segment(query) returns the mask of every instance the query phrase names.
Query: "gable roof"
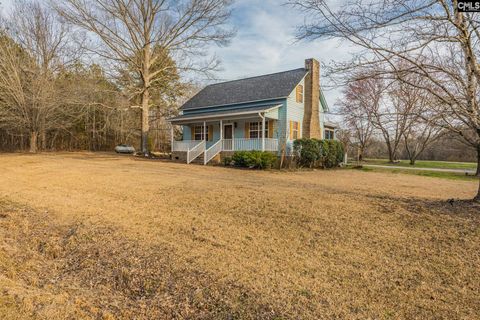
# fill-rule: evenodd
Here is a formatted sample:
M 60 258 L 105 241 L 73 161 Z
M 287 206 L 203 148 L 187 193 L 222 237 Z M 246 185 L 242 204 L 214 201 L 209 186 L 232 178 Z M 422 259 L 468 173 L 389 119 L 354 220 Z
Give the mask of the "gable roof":
M 309 72 L 303 68 L 293 70 L 248 78 L 208 85 L 183 105 L 180 109 L 187 110 L 217 106 L 227 105 L 250 102 L 275 99 L 284 98 L 288 97 L 298 84 L 305 76 Z

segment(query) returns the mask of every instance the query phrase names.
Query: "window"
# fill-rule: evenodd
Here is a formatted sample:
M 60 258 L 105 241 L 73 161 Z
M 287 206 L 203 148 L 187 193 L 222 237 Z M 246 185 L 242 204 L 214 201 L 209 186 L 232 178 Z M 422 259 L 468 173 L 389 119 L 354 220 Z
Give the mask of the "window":
M 249 125 L 249 138 L 251 139 L 262 138 L 261 130 L 262 126 L 262 122 L 250 122 Z M 265 125 L 265 138 L 268 138 L 268 123 L 266 120 Z
M 202 125 L 198 125 L 194 126 L 194 140 L 202 140 L 208 140 L 208 130 L 206 130 L 206 135 L 205 139 L 204 138 L 204 126 Z
M 303 103 L 303 85 L 298 85 L 296 88 L 296 102 L 301 103 Z
M 329 129 L 325 129 L 325 139 L 329 140 L 333 140 L 334 138 L 334 130 Z
M 291 139 L 294 140 L 299 139 L 300 135 L 299 128 L 299 123 L 295 121 L 292 121 L 291 124 Z

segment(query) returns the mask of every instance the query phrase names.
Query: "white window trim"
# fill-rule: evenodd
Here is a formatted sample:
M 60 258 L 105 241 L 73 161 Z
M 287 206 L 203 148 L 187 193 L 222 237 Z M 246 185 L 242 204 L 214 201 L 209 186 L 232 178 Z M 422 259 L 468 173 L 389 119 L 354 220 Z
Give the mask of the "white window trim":
M 262 121 L 254 121 L 249 123 L 249 139 L 261 139 L 262 137 L 262 129 L 261 131 L 262 125 Z M 268 138 L 269 128 L 268 121 L 265 121 L 265 138 Z M 252 138 L 252 132 L 258 132 L 258 137 L 256 138 Z M 255 124 L 256 122 L 258 126 L 256 130 L 252 130 L 252 124 Z
M 334 140 L 335 138 L 335 130 L 329 129 L 325 129 L 325 139 L 330 140 Z M 330 132 L 328 133 L 332 136 L 328 138 L 327 137 L 327 132 Z
M 194 133 L 194 139 L 195 141 L 208 140 L 208 126 L 207 125 L 207 129 L 205 132 L 204 130 L 204 126 L 202 125 L 194 125 L 194 129 L 193 127 Z M 197 128 L 200 128 L 200 133 L 197 133 Z M 197 139 L 197 135 L 200 135 L 200 139 Z M 204 137 L 204 132 L 206 133 L 206 136 L 204 140 Z

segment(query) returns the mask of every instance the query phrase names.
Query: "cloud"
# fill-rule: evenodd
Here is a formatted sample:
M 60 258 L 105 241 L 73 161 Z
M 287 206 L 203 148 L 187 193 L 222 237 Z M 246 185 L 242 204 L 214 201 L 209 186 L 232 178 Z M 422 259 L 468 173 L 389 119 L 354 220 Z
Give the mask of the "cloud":
M 232 22 L 239 32 L 228 47 L 218 48 L 211 48 L 222 61 L 223 70 L 217 74 L 219 79 L 229 80 L 299 68 L 304 66 L 304 60 L 308 58 L 315 58 L 327 64 L 333 60 L 337 61 L 346 60 L 350 57 L 351 48 L 334 40 L 326 40 L 310 42 L 302 41 L 296 41 L 295 36 L 296 27 L 302 24 L 304 20 L 302 13 L 287 5 L 283 5 L 281 1 L 275 0 L 238 0 L 234 6 L 233 11 Z M 325 95 L 331 107 L 340 96 L 340 88 L 330 88 L 328 79 L 321 78 L 322 86 L 326 88 Z
M 231 23 L 237 30 L 237 34 L 228 47 L 211 47 L 209 51 L 216 54 L 222 61 L 222 70 L 217 74 L 217 78 L 224 80 L 230 80 L 288 70 L 303 67 L 305 58 L 315 58 L 323 63 L 328 63 L 333 60 L 340 61 L 349 59 L 352 48 L 335 40 L 328 40 L 309 42 L 295 40 L 295 28 L 304 22 L 304 14 L 289 6 L 283 4 L 285 0 L 238 0 L 234 3 Z M 340 96 L 340 88 L 331 88 L 328 80 L 323 76 L 321 80 L 327 100 L 331 107 Z M 5 10 L 10 8 L 13 0 L 0 0 Z M 331 0 L 330 4 L 334 6 L 341 1 Z

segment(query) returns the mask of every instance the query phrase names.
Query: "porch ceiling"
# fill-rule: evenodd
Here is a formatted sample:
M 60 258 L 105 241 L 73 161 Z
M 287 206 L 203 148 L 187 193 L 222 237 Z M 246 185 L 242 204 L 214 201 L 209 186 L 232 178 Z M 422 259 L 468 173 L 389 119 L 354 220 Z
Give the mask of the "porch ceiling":
M 235 109 L 214 111 L 183 115 L 168 119 L 171 123 L 176 124 L 184 124 L 193 121 L 210 121 L 214 120 L 217 121 L 221 120 L 240 119 L 245 118 L 258 117 L 258 113 L 265 113 L 279 108 L 281 104 L 275 105 L 266 105 L 248 108 L 239 108 Z

